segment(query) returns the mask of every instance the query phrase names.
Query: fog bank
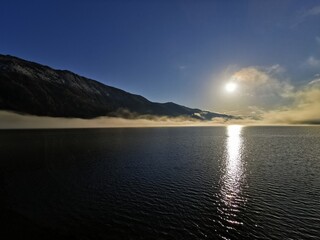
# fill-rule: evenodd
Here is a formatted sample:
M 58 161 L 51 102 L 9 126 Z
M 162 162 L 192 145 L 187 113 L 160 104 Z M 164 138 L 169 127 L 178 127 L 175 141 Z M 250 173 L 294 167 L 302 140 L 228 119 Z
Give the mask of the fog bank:
M 127 119 L 116 117 L 100 117 L 92 119 L 69 118 L 49 117 L 38 116 L 28 115 L 23 115 L 11 112 L 5 111 L 0 111 L 0 129 L 30 129 L 53 128 L 110 128 L 133 127 L 151 127 L 174 126 L 198 126 L 210 124 L 195 119 L 182 117 L 178 118 L 156 117 L 152 117 L 144 116 L 147 118 L 135 119 Z

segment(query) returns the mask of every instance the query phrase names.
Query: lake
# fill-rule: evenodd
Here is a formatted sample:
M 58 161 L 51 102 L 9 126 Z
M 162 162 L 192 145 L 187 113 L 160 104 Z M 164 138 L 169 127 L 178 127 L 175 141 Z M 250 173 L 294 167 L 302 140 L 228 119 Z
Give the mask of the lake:
M 233 125 L 226 127 L 134 128 L 112 129 L 26 130 L 0 130 L 0 189 L 1 233 L 14 239 L 31 237 L 35 239 L 241 239 L 320 239 L 320 126 L 278 127 L 245 127 Z

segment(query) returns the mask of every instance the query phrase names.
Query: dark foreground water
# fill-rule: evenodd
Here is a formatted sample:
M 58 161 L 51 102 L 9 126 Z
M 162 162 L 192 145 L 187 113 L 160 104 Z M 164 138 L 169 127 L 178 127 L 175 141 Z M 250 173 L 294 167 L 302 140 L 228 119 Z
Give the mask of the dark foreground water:
M 320 239 L 320 127 L 250 127 L 230 126 L 229 127 L 183 128 L 115 129 L 0 131 L 0 234 L 2 239 L 26 239 L 31 236 L 36 239 L 197 239 Z

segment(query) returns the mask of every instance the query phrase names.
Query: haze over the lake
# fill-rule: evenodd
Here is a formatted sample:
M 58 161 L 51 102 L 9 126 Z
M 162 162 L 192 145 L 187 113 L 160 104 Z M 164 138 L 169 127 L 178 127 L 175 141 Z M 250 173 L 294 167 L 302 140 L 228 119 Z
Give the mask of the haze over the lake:
M 287 1 L 120 1 L 83 0 L 79 1 L 13 1 L 5 1 L 1 6 L 2 33 L 0 40 L 0 52 L 43 63 L 58 69 L 67 69 L 102 82 L 148 98 L 157 102 L 173 102 L 190 107 L 195 107 L 211 111 L 236 115 L 251 119 L 257 119 L 267 123 L 320 123 L 320 1 L 301 1 L 297 0 Z

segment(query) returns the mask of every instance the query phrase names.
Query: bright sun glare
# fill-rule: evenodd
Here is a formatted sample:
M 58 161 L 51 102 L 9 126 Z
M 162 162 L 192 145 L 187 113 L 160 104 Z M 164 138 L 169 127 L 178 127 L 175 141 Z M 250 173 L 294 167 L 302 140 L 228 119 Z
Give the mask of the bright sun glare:
M 226 84 L 225 87 L 226 91 L 230 93 L 235 91 L 237 87 L 237 84 L 232 82 L 230 82 Z

